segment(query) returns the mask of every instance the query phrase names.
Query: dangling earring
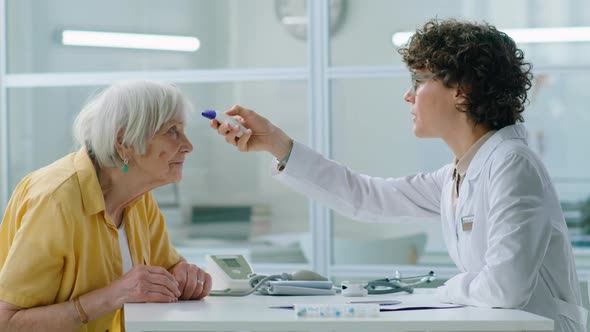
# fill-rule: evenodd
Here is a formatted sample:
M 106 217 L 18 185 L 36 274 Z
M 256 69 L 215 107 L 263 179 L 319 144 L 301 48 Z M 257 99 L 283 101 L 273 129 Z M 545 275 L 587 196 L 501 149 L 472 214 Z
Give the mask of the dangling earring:
M 123 161 L 122 171 L 126 173 L 127 171 L 128 173 L 128 158 L 126 157 Z

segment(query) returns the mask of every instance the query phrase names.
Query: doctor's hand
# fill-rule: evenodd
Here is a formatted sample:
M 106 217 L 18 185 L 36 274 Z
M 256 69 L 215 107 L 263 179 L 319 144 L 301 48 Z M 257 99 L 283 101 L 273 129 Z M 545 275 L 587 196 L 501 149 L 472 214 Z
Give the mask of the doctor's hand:
M 170 269 L 170 272 L 178 283 L 181 294 L 179 297 L 180 300 L 190 300 L 194 299 L 199 300 L 208 295 L 212 286 L 212 280 L 210 275 L 195 265 L 188 263 L 185 261 L 181 261 Z
M 244 126 L 248 129 L 243 136 L 237 139 L 236 134 L 240 131 L 238 126 L 233 127 L 228 123 L 220 124 L 215 120 L 211 120 L 211 127 L 217 130 L 219 135 L 224 136 L 227 143 L 237 146 L 241 152 L 258 151 L 267 151 L 280 160 L 287 156 L 291 147 L 291 138 L 278 127 L 273 124 L 267 119 L 261 116 L 252 110 L 246 109 L 238 105 L 236 105 L 226 112 L 227 115 L 232 116 Z

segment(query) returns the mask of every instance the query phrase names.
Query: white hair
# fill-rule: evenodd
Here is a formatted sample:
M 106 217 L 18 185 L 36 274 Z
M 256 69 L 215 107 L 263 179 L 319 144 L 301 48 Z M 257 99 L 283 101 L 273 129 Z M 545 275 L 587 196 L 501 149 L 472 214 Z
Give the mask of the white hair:
M 162 126 L 173 118 L 178 112 L 182 112 L 185 119 L 191 108 L 190 102 L 183 96 L 178 88 L 174 84 L 145 80 L 132 80 L 115 83 L 92 98 L 84 107 L 78 115 L 74 123 L 73 131 L 75 142 L 80 146 L 84 146 L 100 167 L 119 167 L 123 162 L 116 149 L 116 142 L 118 134 L 122 130 L 122 144 L 133 148 L 140 154 L 144 154 L 146 150 L 147 140 L 155 134 Z

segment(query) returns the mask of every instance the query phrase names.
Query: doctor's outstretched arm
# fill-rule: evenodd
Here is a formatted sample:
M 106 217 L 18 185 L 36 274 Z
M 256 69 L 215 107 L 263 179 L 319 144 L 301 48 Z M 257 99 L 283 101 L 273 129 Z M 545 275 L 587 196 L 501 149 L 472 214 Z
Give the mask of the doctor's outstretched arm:
M 349 217 L 363 221 L 376 221 L 380 222 L 395 221 L 395 217 L 404 216 L 427 217 L 438 216 L 440 212 L 440 201 L 444 178 L 449 177 L 452 169 L 449 165 L 433 173 L 421 174 L 395 179 L 387 179 L 359 174 L 336 162 L 328 159 L 302 144 L 294 141 L 282 130 L 274 125 L 267 119 L 250 110 L 234 105 L 226 114 L 233 116 L 248 129 L 245 134 L 238 139 L 235 135 L 240 131 L 238 126 L 232 127 L 228 123 L 220 124 L 213 119 L 210 126 L 217 130 L 219 134 L 225 137 L 226 142 L 235 145 L 241 151 L 268 151 L 278 160 L 288 159 L 286 167 L 274 167 L 274 177 L 296 190 Z

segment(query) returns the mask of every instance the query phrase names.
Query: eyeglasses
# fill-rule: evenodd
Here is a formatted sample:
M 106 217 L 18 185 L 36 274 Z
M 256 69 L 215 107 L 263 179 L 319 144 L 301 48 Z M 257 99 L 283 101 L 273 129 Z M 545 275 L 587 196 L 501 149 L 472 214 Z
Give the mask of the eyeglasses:
M 426 80 L 435 78 L 437 76 L 434 74 L 416 74 L 412 73 L 411 75 L 411 79 L 412 85 L 411 84 L 413 94 L 416 95 L 416 91 L 421 80 Z

